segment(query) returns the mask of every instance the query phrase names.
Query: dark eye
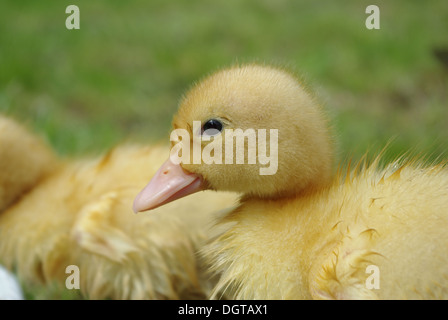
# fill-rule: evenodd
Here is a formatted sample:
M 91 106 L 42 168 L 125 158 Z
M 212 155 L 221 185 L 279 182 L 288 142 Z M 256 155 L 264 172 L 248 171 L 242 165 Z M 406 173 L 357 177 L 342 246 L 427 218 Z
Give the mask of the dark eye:
M 222 131 L 223 127 L 223 125 L 221 121 L 215 119 L 211 119 L 206 122 L 205 123 L 202 128 L 202 134 L 204 134 L 204 133 L 209 136 L 213 136 L 218 134 Z

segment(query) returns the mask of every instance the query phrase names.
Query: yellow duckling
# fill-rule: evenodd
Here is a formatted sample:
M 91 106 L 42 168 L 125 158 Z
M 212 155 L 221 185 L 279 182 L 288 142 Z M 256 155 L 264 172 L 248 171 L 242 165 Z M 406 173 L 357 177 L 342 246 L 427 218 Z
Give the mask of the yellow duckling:
M 169 153 L 169 148 L 158 146 L 121 146 L 96 159 L 69 161 L 59 159 L 47 145 L 13 120 L 0 116 L 0 263 L 16 271 L 24 286 L 35 283 L 46 285 L 56 282 L 64 290 L 80 290 L 84 297 L 92 299 L 171 299 L 206 298 L 212 284 L 200 271 L 204 268 L 196 252 L 208 235 L 205 231 L 212 211 L 217 211 L 234 204 L 235 195 L 213 192 L 198 194 L 196 198 L 164 208 L 160 208 L 161 215 L 134 215 L 131 206 L 134 195 L 155 172 Z
M 172 155 L 159 172 L 135 199 L 134 211 L 145 211 L 201 189 L 238 191 L 242 196 L 238 207 L 220 219 L 218 225 L 222 231 L 203 251 L 213 265 L 212 270 L 221 275 L 211 298 L 220 298 L 224 293 L 227 297 L 240 299 L 448 299 L 448 171 L 443 164 L 428 167 L 413 161 L 400 161 L 384 169 L 379 168 L 380 155 L 370 166 L 361 163 L 353 172 L 332 174 L 333 150 L 326 117 L 321 109 L 297 79 L 286 71 L 266 66 L 248 65 L 220 71 L 206 78 L 186 94 L 173 121 L 173 127 L 189 133 L 193 138 L 202 137 L 199 148 L 203 151 L 218 140 L 223 149 L 213 151 L 225 155 L 228 141 L 227 129 L 241 129 L 245 132 L 252 128 L 256 132 L 265 129 L 277 138 L 276 144 L 268 144 L 267 151 L 278 155 L 278 169 L 272 174 L 259 174 L 266 165 L 260 162 L 234 164 L 183 161 L 177 166 Z M 253 149 L 248 142 L 244 144 L 245 160 Z M 192 121 L 202 121 L 200 130 L 193 130 Z

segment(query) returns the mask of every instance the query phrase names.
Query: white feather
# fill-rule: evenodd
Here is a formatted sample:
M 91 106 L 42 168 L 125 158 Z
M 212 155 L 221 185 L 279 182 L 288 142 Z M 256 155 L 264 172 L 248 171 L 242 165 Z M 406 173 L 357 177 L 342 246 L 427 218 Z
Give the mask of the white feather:
M 5 267 L 0 266 L 0 300 L 23 300 L 23 294 L 21 288 L 17 279 L 13 274 L 4 268 Z

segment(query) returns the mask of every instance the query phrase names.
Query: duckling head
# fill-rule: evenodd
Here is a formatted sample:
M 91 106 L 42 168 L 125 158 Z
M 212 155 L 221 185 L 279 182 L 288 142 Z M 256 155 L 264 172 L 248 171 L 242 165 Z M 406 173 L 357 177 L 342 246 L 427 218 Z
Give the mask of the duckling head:
M 207 189 L 239 192 L 246 197 L 259 197 L 269 199 L 295 195 L 305 190 L 313 189 L 327 183 L 331 175 L 332 161 L 332 146 L 326 118 L 321 109 L 304 87 L 295 77 L 286 71 L 268 66 L 254 65 L 245 65 L 222 70 L 207 77 L 192 88 L 182 99 L 177 113 L 173 119 L 173 130 L 176 134 L 174 140 L 172 135 L 172 151 L 170 159 L 163 165 L 150 182 L 134 200 L 134 211 L 142 211 L 150 209 L 197 191 Z M 175 160 L 172 155 L 183 155 Z

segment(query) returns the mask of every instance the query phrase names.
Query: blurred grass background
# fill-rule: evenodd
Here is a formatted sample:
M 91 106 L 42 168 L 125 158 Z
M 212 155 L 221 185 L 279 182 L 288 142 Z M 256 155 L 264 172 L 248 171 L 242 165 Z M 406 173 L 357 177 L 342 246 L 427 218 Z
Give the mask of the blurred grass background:
M 277 0 L 238 1 L 234 0 L 217 1 L 193 0 L 188 1 L 136 0 L 57 1 L 3 0 L 0 6 L 0 113 L 8 114 L 30 125 L 47 138 L 60 153 L 69 157 L 101 152 L 120 142 L 133 141 L 148 143 L 168 139 L 171 117 L 181 96 L 194 82 L 210 72 L 237 62 L 265 62 L 287 66 L 305 77 L 329 112 L 339 144 L 339 159 L 358 158 L 368 150 L 374 155 L 393 138 L 386 157 L 392 158 L 410 149 L 436 156 L 444 153 L 448 145 L 448 1 L 440 0 L 418 1 L 405 0 L 385 1 L 299 1 Z M 381 30 L 369 30 L 365 28 L 366 8 L 371 3 L 380 7 Z M 70 4 L 77 4 L 80 10 L 80 30 L 67 30 L 65 8 Z
M 0 112 L 9 114 L 28 123 L 44 134 L 61 154 L 73 155 L 104 150 L 124 140 L 149 142 L 167 139 L 172 115 L 175 111 L 180 97 L 191 84 L 210 72 L 233 63 L 257 61 L 289 66 L 308 80 L 330 113 L 340 145 L 340 154 L 357 158 L 368 149 L 374 152 L 382 148 L 392 136 L 394 141 L 389 150 L 394 155 L 410 149 L 437 154 L 443 152 L 448 144 L 447 65 L 437 58 L 437 50 L 448 50 L 448 2 L 439 0 L 427 1 L 375 1 L 381 11 L 381 30 L 369 30 L 365 27 L 366 9 L 371 1 L 266 1 L 243 1 L 231 0 L 210 2 L 202 0 L 178 1 L 144 0 L 120 1 L 74 1 L 80 8 L 81 30 L 66 30 L 65 25 L 65 7 L 73 2 L 49 0 L 44 2 L 3 0 L 0 12 Z

